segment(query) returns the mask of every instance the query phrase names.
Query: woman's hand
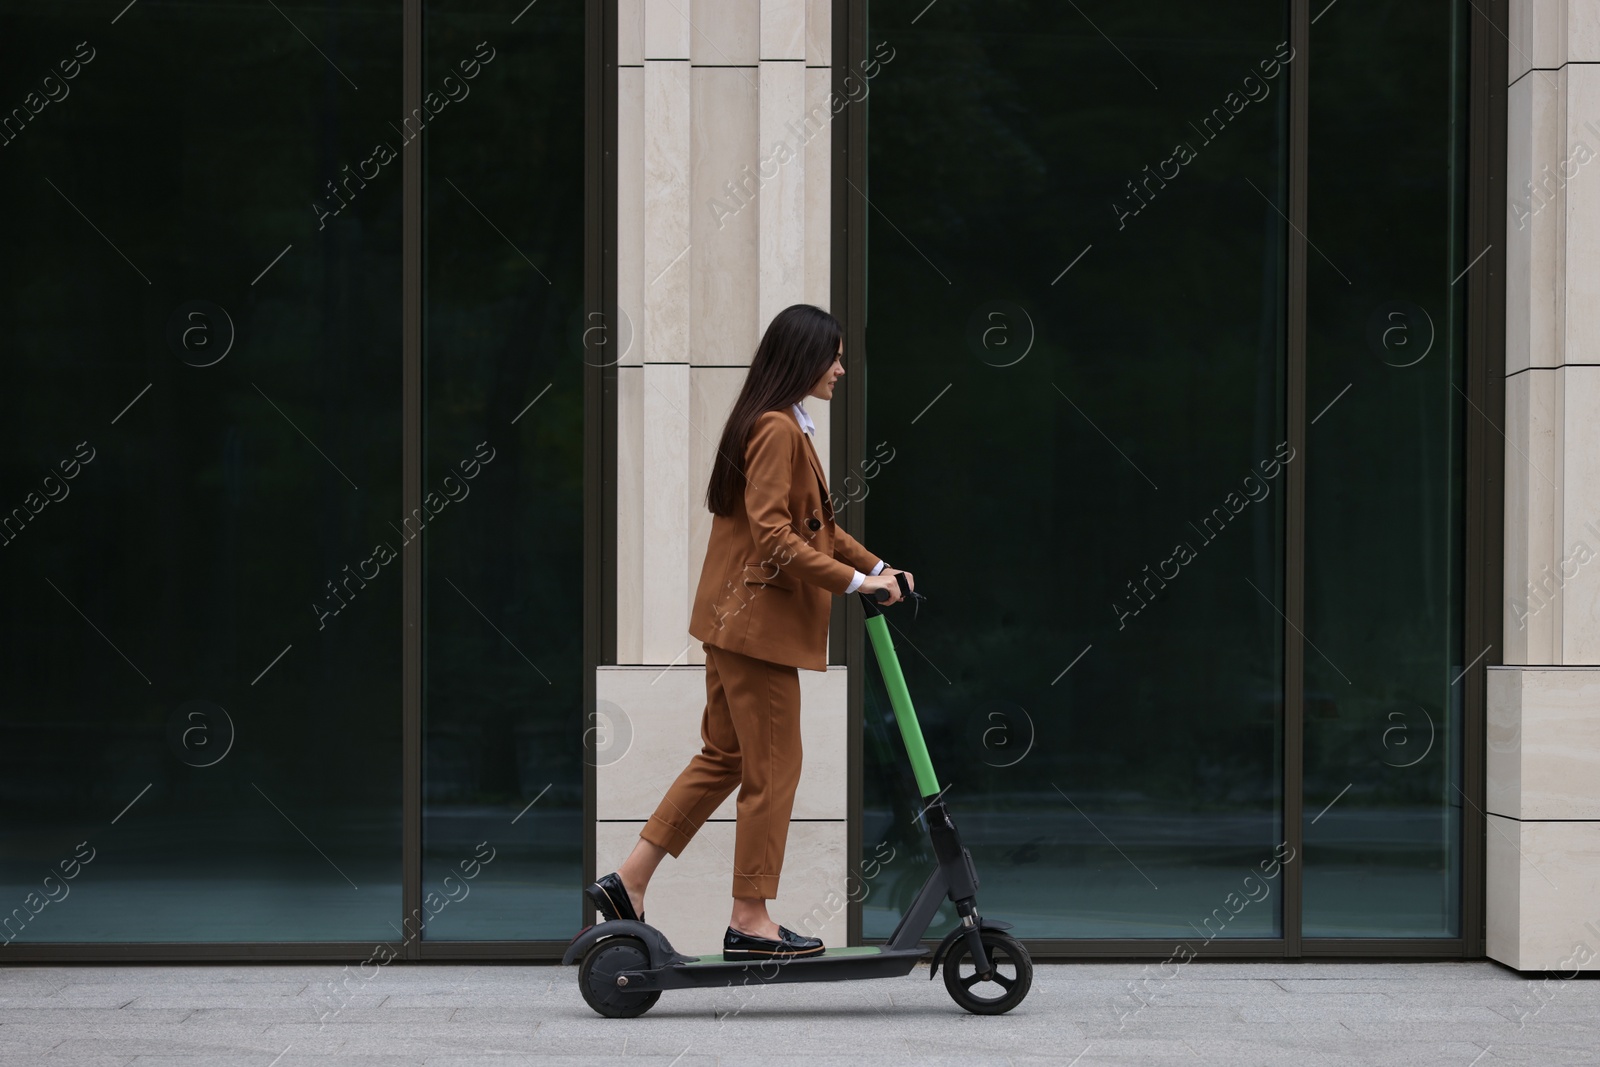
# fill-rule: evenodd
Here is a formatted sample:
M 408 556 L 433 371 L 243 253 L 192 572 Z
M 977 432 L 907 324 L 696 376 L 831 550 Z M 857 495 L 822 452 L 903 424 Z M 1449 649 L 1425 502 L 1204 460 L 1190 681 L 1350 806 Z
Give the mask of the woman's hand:
M 909 587 L 914 593 L 915 587 L 914 575 L 910 572 L 897 568 L 886 566 L 879 575 L 892 578 L 896 574 L 904 573 Z M 906 598 L 898 593 L 898 582 L 894 581 L 893 586 L 897 593 L 895 602 L 902 601 Z
M 873 597 L 881 607 L 896 603 L 903 599 L 895 574 L 905 573 L 909 587 L 913 589 L 915 585 L 913 575 L 909 572 L 886 567 L 880 574 L 865 577 L 859 591 L 866 593 L 869 597 Z M 891 595 L 887 600 L 876 600 L 875 595 L 878 589 L 887 589 Z

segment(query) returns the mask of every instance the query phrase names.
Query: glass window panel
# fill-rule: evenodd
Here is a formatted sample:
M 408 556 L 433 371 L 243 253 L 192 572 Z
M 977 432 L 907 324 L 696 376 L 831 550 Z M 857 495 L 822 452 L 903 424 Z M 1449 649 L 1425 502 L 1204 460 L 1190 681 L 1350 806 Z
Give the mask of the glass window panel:
M 857 476 L 871 504 L 866 545 L 917 574 L 927 605 L 888 612 L 940 780 L 982 874 L 985 911 L 1006 917 L 1023 937 L 1266 937 L 1281 933 L 1279 874 L 1283 464 L 1289 456 L 1283 422 L 1286 87 L 1285 11 L 1280 3 L 1097 5 L 1092 24 L 1076 6 L 1038 2 L 947 3 L 917 17 L 920 5 L 872 5 L 867 49 L 888 57 L 869 82 L 869 186 L 867 281 L 867 454 L 894 458 Z M 865 934 L 884 937 L 929 870 L 914 786 L 876 670 L 869 667 L 865 711 L 863 863 L 893 847 L 864 904 Z M 849 372 L 866 376 L 860 352 L 847 354 Z
M 391 564 L 369 581 L 353 575 L 400 513 L 400 174 L 394 165 L 363 187 L 327 188 L 383 138 L 401 103 L 401 3 L 221 5 L 144 0 L 120 14 L 101 5 L 20 3 L 0 2 L 0 38 L 8 47 L 0 87 L 11 120 L 0 155 L 0 194 L 10 209 L 1 256 L 6 327 L 0 493 L 9 523 L 0 553 L 3 767 L 0 771 L 0 889 L 9 910 L 38 891 L 60 897 L 7 928 L 6 940 L 49 942 L 370 940 L 391 937 L 401 900 L 400 571 Z M 84 857 L 67 884 L 45 889 L 45 875 Z
M 1460 929 L 1460 761 L 1463 667 L 1483 649 L 1462 649 L 1464 301 L 1467 282 L 1452 283 L 1481 250 L 1464 248 L 1466 3 L 1455 0 L 1382 0 L 1358 8 L 1332 10 L 1312 27 L 1308 236 L 1316 245 L 1308 261 L 1308 413 L 1318 419 L 1309 429 L 1306 553 L 1306 661 L 1304 934 L 1309 937 L 1459 936 Z
M 504 9 L 451 1 L 426 5 L 424 85 L 438 111 L 425 115 L 425 259 L 426 491 L 436 493 L 437 515 L 426 522 L 426 666 L 423 884 L 427 938 L 435 940 L 565 939 L 580 922 L 582 845 L 583 393 L 582 325 L 584 185 L 584 5 L 581 0 L 542 0 L 511 23 Z

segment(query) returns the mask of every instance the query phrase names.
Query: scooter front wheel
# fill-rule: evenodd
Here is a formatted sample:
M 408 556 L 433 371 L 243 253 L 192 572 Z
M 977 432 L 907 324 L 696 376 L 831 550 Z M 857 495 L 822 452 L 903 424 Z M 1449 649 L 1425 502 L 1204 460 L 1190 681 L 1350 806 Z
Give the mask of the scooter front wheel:
M 999 930 L 982 929 L 981 939 L 992 968 L 988 979 L 982 978 L 964 938 L 955 941 L 943 963 L 945 985 L 951 997 L 959 1006 L 975 1014 L 998 1015 L 1009 1011 L 1023 1001 L 1031 987 L 1033 967 L 1029 953 L 1018 940 Z
M 616 936 L 602 940 L 589 951 L 581 965 L 579 975 L 580 990 L 587 1004 L 600 1015 L 611 1018 L 629 1018 L 641 1016 L 660 999 L 661 991 L 629 992 L 616 983 L 619 972 L 648 970 L 650 966 L 648 951 L 643 942 L 634 937 Z

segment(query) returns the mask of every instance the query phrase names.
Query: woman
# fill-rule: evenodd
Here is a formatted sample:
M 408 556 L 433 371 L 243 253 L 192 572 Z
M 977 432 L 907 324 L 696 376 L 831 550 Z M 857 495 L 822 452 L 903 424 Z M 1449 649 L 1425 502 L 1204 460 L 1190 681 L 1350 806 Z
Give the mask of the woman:
M 585 889 L 605 918 L 643 919 L 643 893 L 663 856 L 677 856 L 728 794 L 739 786 L 731 916 L 722 954 L 729 961 L 818 955 L 825 946 L 775 923 L 765 905 L 777 892 L 792 805 L 801 767 L 799 668 L 824 671 L 831 595 L 888 590 L 887 604 L 900 600 L 896 573 L 835 524 L 823 466 L 810 442 L 814 426 L 801 404 L 806 395 L 831 401 L 835 382 L 842 373 L 842 329 L 833 315 L 802 303 L 781 311 L 767 328 L 724 428 L 705 498 L 714 520 L 688 629 L 705 651 L 707 699 L 701 726 L 703 745 L 666 793 L 623 866 Z

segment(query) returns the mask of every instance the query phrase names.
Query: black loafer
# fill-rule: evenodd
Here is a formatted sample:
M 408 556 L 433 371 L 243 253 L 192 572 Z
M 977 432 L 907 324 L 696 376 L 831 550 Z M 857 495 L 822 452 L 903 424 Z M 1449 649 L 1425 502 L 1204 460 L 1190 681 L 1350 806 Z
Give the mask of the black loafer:
M 739 932 L 730 926 L 725 933 L 723 957 L 725 961 L 731 962 L 802 958 L 821 955 L 825 950 L 823 942 L 817 938 L 800 935 L 780 925 L 778 939 L 763 938 Z
M 594 903 L 605 919 L 609 920 L 620 919 L 643 922 L 643 914 L 635 914 L 628 895 L 618 874 L 613 872 L 590 884 L 584 891 L 586 896 Z

